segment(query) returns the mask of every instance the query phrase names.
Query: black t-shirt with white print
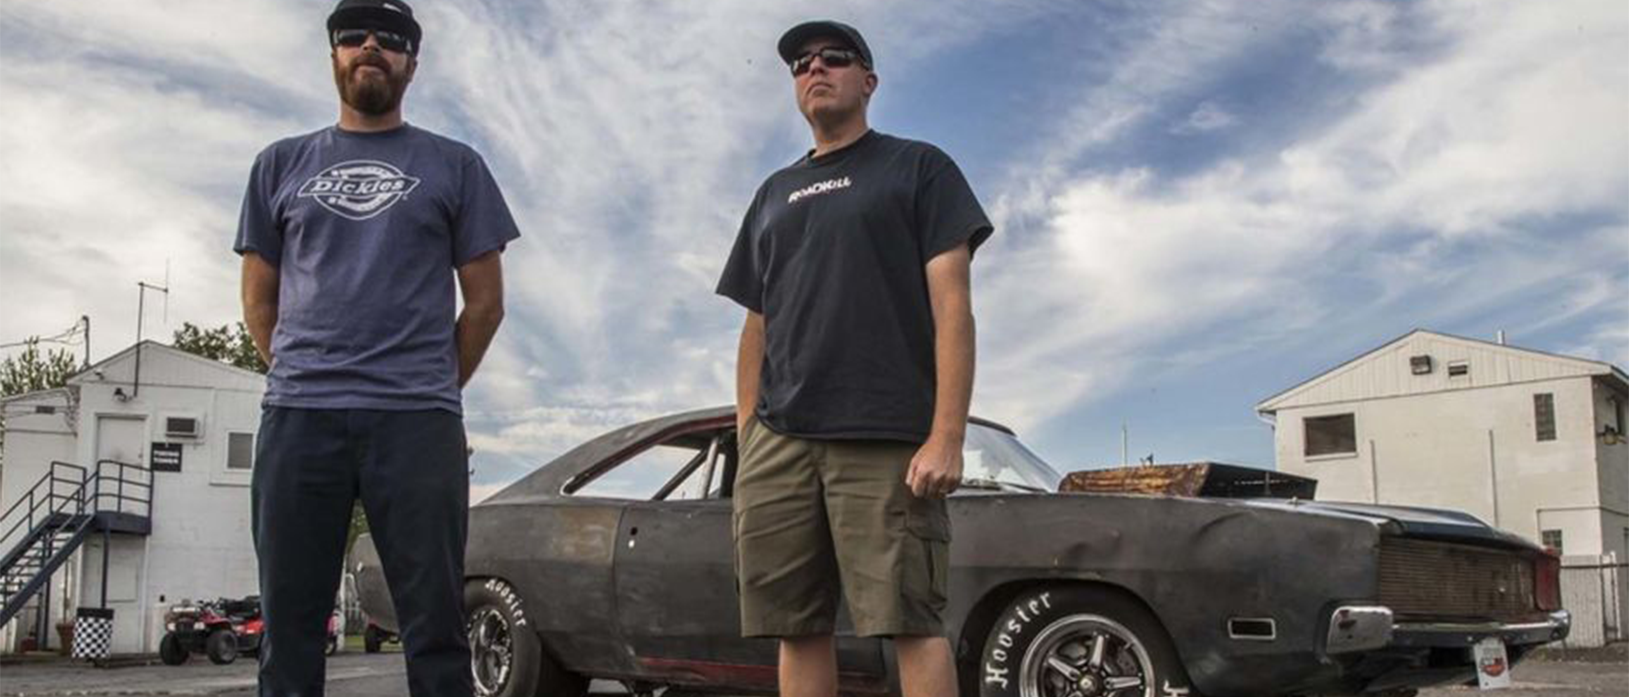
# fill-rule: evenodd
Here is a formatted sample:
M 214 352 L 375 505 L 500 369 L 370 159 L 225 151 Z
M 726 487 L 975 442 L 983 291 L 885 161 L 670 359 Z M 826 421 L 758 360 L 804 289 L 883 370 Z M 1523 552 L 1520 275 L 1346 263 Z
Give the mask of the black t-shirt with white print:
M 923 442 L 932 426 L 935 392 L 934 328 L 925 265 L 935 256 L 965 243 L 975 250 L 994 229 L 957 165 L 933 145 L 869 131 L 852 145 L 817 157 L 809 156 L 771 175 L 760 187 L 746 215 L 716 292 L 765 317 L 765 348 L 756 414 L 764 425 L 781 434 L 824 439 L 883 439 Z

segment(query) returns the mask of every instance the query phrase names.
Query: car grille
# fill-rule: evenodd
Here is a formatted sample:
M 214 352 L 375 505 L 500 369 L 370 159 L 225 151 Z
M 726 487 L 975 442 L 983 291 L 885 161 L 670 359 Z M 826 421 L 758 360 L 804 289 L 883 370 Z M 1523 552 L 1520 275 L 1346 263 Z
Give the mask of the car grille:
M 1533 561 L 1518 553 L 1463 545 L 1397 538 L 1383 538 L 1380 550 L 1379 598 L 1399 619 L 1511 620 L 1536 613 Z

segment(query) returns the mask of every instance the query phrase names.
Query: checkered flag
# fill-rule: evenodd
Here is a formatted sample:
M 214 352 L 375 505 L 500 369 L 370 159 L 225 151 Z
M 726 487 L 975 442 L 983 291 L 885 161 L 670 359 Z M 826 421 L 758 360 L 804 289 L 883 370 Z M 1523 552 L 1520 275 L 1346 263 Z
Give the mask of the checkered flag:
M 72 657 L 78 659 L 105 660 L 110 656 L 114 611 L 106 608 L 81 608 L 77 610 L 74 629 Z

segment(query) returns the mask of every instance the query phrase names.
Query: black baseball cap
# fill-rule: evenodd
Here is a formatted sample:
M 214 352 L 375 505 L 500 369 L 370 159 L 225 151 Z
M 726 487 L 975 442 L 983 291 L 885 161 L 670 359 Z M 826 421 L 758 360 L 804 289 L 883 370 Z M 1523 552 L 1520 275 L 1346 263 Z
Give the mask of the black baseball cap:
M 840 22 L 828 20 L 803 22 L 785 32 L 777 43 L 778 53 L 786 63 L 790 64 L 799 57 L 798 53 L 805 43 L 812 39 L 822 37 L 839 39 L 847 43 L 860 54 L 862 60 L 868 68 L 875 68 L 872 53 L 860 33 L 854 27 Z
M 380 29 L 399 33 L 412 40 L 412 53 L 417 53 L 422 39 L 422 29 L 413 16 L 412 9 L 402 0 L 339 0 L 326 22 L 330 34 L 339 29 Z

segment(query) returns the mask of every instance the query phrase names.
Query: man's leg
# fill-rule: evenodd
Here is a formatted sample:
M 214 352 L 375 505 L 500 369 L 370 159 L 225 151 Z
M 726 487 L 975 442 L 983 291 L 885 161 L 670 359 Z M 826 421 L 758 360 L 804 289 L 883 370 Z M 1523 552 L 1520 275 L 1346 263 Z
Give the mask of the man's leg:
M 342 573 L 344 548 L 355 490 L 354 469 L 346 438 L 345 411 L 268 408 L 263 413 L 252 480 L 252 529 L 256 547 L 265 631 L 259 654 L 259 694 L 263 697 L 320 697 L 323 693 L 326 629 Z
M 747 637 L 774 637 L 780 639 L 778 684 L 782 696 L 833 697 L 836 693 L 836 669 L 832 637 L 837 609 L 836 569 L 815 464 L 825 446 L 802 439 L 781 436 L 753 418 L 740 439 L 740 463 L 733 496 L 736 567 L 743 635 Z
M 896 636 L 894 640 L 904 697 L 939 697 L 956 695 L 955 667 L 949 643 L 946 638 L 938 636 Z
M 950 531 L 944 500 L 916 498 L 903 481 L 916 445 L 878 441 L 833 443 L 822 471 L 828 515 L 845 595 L 858 636 L 888 636 L 895 639 L 902 688 L 908 697 L 956 695 L 955 670 L 948 641 L 943 638 Z
M 834 638 L 828 634 L 784 638 L 780 640 L 778 676 L 780 697 L 835 697 L 837 693 L 837 670 Z
M 443 410 L 417 411 L 357 411 L 358 426 L 365 443 L 359 489 L 396 610 L 404 648 L 410 692 L 415 697 L 468 697 L 473 691 L 469 650 L 464 624 L 463 591 L 469 483 L 463 424 L 459 415 Z

